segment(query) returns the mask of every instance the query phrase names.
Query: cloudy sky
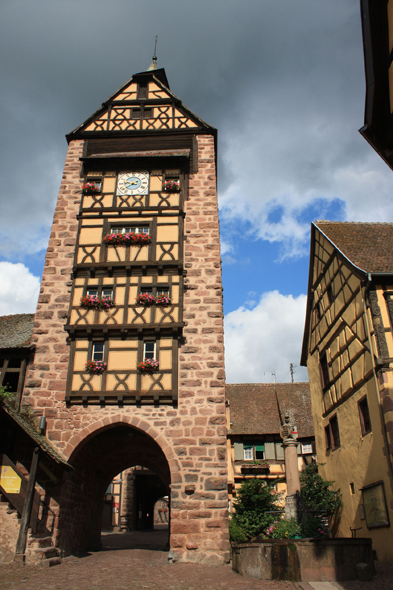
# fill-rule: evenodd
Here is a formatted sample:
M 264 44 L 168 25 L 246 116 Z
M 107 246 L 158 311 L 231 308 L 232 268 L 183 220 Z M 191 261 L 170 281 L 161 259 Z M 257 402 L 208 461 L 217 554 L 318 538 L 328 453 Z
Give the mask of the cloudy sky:
M 299 365 L 303 330 L 308 268 L 310 222 L 316 219 L 363 221 L 393 221 L 392 173 L 357 132 L 363 123 L 365 89 L 359 0 L 199 0 L 193 3 L 175 0 L 0 0 L 1 105 L 0 234 L 0 314 L 34 312 L 49 233 L 67 148 L 64 136 L 81 123 L 136 72 L 144 71 L 150 64 L 157 34 L 158 66 L 165 68 L 172 91 L 194 112 L 219 130 L 219 195 L 221 218 L 227 372 L 227 382 L 271 382 L 275 371 L 277 381 L 289 381 L 289 364 Z M 295 380 L 307 380 L 306 370 L 296 366 Z

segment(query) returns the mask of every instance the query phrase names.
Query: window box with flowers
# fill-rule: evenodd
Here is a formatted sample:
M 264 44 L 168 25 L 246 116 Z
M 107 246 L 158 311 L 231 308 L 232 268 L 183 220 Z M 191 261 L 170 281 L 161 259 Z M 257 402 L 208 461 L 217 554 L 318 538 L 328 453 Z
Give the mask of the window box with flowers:
M 93 375 L 99 375 L 103 373 L 106 369 L 107 367 L 107 363 L 97 360 L 90 360 L 85 364 L 85 368 L 87 372 Z
M 161 294 L 155 297 L 155 304 L 159 306 L 166 306 L 171 304 L 171 297 L 168 295 Z
M 139 294 L 136 298 L 136 303 L 137 305 L 141 305 L 147 307 L 154 305 L 156 302 L 156 298 L 152 295 L 153 294 L 148 292 L 144 292 Z
M 171 180 L 165 180 L 163 184 L 163 187 L 164 191 L 169 192 L 179 192 L 180 190 L 180 180 L 178 179 L 175 179 Z
M 87 309 L 95 309 L 103 311 L 107 310 L 115 306 L 115 302 L 113 298 L 109 296 L 87 295 L 81 298 L 81 306 Z
M 142 305 L 146 307 L 154 305 L 161 306 L 171 305 L 171 299 L 169 295 L 162 294 L 155 296 L 150 292 L 141 292 L 136 298 L 136 305 Z
M 82 189 L 84 194 L 87 195 L 101 194 L 101 182 L 92 181 L 91 182 L 87 182 L 82 185 Z
M 128 233 L 116 232 L 118 233 L 111 233 L 107 235 L 103 238 L 103 242 L 107 245 L 147 245 L 151 243 L 151 238 L 149 234 L 145 233 L 136 233 L 132 232 Z
M 138 370 L 142 373 L 152 373 L 158 370 L 159 366 L 159 361 L 153 358 L 145 358 L 142 362 L 138 364 Z

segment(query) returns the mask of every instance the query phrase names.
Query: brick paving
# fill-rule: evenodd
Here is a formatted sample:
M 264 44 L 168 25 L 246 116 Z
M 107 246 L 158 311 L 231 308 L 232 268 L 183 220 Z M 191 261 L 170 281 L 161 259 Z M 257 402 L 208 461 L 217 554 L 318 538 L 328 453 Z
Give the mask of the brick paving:
M 230 565 L 216 567 L 179 563 L 168 563 L 168 551 L 158 550 L 166 540 L 166 532 L 161 530 L 159 534 L 139 533 L 138 542 L 135 534 L 115 534 L 103 536 L 104 551 L 89 554 L 83 557 L 69 556 L 60 565 L 50 568 L 26 566 L 16 564 L 0 565 L 0 589 L 5 590 L 224 590 L 374 590 L 393 590 L 393 566 L 377 566 L 377 577 L 371 582 L 354 582 L 316 583 L 276 581 L 260 581 L 241 576 L 233 572 Z M 156 550 L 137 548 L 138 544 L 144 546 L 156 547 Z

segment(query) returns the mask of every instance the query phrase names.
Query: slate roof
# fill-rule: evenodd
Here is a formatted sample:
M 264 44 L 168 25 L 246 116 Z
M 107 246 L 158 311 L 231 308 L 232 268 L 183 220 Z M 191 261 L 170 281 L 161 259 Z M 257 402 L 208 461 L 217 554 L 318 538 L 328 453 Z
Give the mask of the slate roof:
M 282 383 L 280 384 L 226 384 L 226 395 L 230 408 L 231 433 L 235 435 L 279 434 L 281 424 L 280 417 L 280 411 L 283 420 L 287 411 L 295 419 L 295 423 L 298 428 L 299 437 L 314 437 L 314 429 L 311 411 L 311 403 L 309 383 Z
M 6 402 L 2 402 L 0 406 L 13 421 L 17 423 L 32 440 L 53 460 L 67 469 L 74 469 L 59 452 L 54 448 L 46 437 L 37 432 L 33 426 L 19 413 L 9 404 Z
M 364 223 L 342 222 L 318 221 L 314 223 L 322 233 L 328 237 L 341 252 L 356 266 L 366 272 L 393 272 L 393 223 Z
M 27 348 L 33 345 L 31 341 L 34 321 L 34 314 L 16 314 L 14 315 L 0 316 L 0 348 Z

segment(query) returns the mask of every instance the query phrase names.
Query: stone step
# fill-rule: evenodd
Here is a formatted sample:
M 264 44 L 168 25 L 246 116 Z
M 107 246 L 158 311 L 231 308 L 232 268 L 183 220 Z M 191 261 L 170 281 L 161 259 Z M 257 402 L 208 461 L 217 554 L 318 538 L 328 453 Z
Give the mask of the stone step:
M 33 536 L 35 537 L 30 537 L 28 540 L 28 544 L 30 548 L 40 548 L 51 547 L 52 545 L 52 538 L 49 536 Z
M 48 559 L 46 559 L 42 562 L 42 566 L 45 567 L 52 567 L 56 565 L 60 565 L 62 563 L 62 559 L 58 556 L 59 557 L 52 557 Z
M 33 560 L 36 561 L 42 560 L 42 561 L 53 558 L 58 557 L 59 559 L 59 551 L 57 548 L 53 547 L 48 547 L 44 548 L 33 548 L 29 550 L 29 552 Z

